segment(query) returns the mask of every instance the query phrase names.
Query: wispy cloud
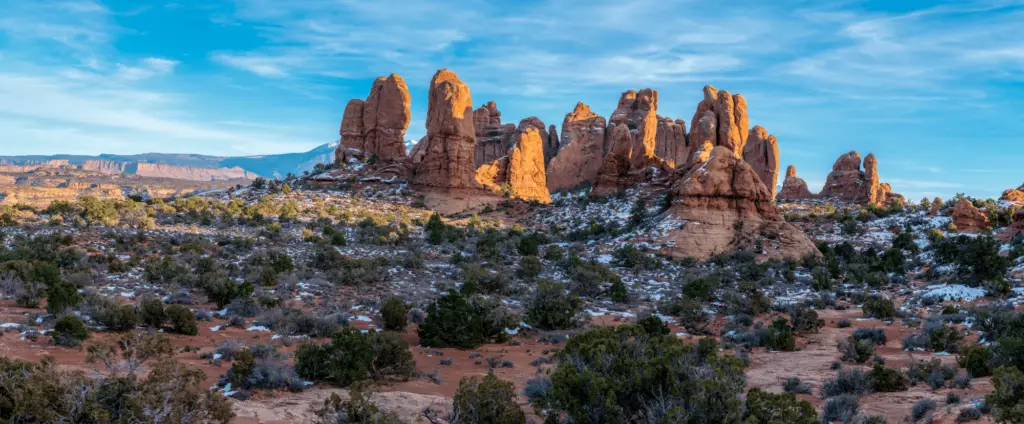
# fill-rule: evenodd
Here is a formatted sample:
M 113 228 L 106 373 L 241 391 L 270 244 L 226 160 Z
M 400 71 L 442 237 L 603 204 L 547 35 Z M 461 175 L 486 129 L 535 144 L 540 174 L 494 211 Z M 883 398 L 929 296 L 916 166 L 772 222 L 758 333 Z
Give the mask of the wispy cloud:
M 178 61 L 154 57 L 144 59 L 138 66 L 129 66 L 121 64 L 117 64 L 117 74 L 118 78 L 129 81 L 139 81 L 159 76 L 163 76 L 171 74 L 179 63 Z

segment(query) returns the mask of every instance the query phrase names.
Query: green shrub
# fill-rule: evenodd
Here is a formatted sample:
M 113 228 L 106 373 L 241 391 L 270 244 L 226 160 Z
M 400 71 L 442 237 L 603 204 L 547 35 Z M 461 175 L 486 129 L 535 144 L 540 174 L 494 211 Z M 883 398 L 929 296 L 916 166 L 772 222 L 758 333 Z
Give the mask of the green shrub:
M 769 331 L 768 336 L 764 342 L 765 347 L 773 350 L 782 351 L 791 351 L 795 350 L 795 340 L 792 329 L 787 320 L 783 318 L 777 318 L 768 328 Z
M 789 312 L 791 316 L 793 331 L 797 333 L 817 333 L 824 324 L 824 320 L 819 319 L 817 312 L 803 305 L 798 304 L 791 307 Z
M 452 405 L 444 422 L 455 423 L 508 424 L 523 424 L 527 421 L 525 415 L 518 404 L 516 392 L 513 383 L 500 380 L 490 371 L 487 376 L 480 379 L 476 377 L 463 378 L 460 382 L 458 390 L 454 396 Z
M 871 389 L 871 381 L 865 373 L 859 370 L 841 370 L 837 371 L 836 377 L 825 380 L 820 391 L 823 398 L 845 395 L 861 395 L 869 393 Z
M 661 336 L 670 334 L 670 329 L 657 315 L 651 315 L 637 321 L 637 325 L 643 329 L 648 335 L 655 336 Z
M 226 277 L 215 277 L 205 282 L 200 286 L 210 301 L 216 303 L 217 307 L 222 309 L 236 299 L 249 297 L 254 291 L 253 283 L 247 282 L 240 284 Z
M 49 285 L 46 291 L 47 304 L 46 308 L 48 312 L 55 315 L 63 312 L 77 305 L 82 301 L 82 297 L 78 293 L 77 287 L 64 280 L 57 280 Z
M 473 348 L 485 343 L 504 341 L 507 336 L 505 329 L 517 324 L 519 320 L 509 316 L 502 316 L 497 303 L 478 297 L 468 297 L 458 292 L 449 292 L 439 298 L 428 307 L 426 318 L 418 330 L 421 346 L 442 348 L 446 347 Z
M 855 340 L 852 336 L 846 339 L 840 340 L 837 347 L 838 351 L 842 353 L 842 360 L 847 361 L 852 361 L 858 363 L 864 363 L 875 354 L 875 345 L 874 341 L 867 339 Z
M 607 291 L 607 294 L 613 302 L 621 303 L 625 303 L 629 302 L 629 292 L 624 283 L 620 280 L 614 282 Z
M 548 280 L 541 280 L 538 284 L 536 293 L 527 307 L 526 314 L 526 321 L 532 326 L 545 330 L 555 330 L 568 329 L 575 326 L 576 316 L 582 309 L 583 303 L 575 294 L 566 294 L 563 284 Z
M 56 345 L 67 347 L 77 347 L 89 337 L 89 331 L 85 324 L 77 317 L 68 315 L 61 318 L 56 321 L 54 329 L 51 334 L 52 340 Z
M 992 416 L 996 422 L 1005 423 L 1017 423 L 1024 422 L 1024 375 L 1021 370 L 1014 367 L 1001 367 L 994 370 L 992 381 L 994 391 L 985 397 L 985 405 L 992 408 Z
M 134 307 L 130 305 L 119 305 L 115 303 L 111 303 L 102 307 L 92 318 L 100 325 L 104 327 L 109 331 L 122 332 L 134 329 L 141 323 L 140 319 Z
M 196 318 L 193 312 L 187 307 L 180 305 L 172 305 L 167 307 L 165 312 L 170 322 L 170 331 L 174 333 L 186 335 L 198 335 L 198 327 Z
M 544 259 L 551 261 L 559 261 L 563 259 L 564 255 L 564 249 L 557 245 L 553 244 L 549 245 L 545 248 Z
M 403 424 L 397 415 L 391 412 L 382 411 L 371 400 L 363 384 L 359 383 L 354 385 L 349 391 L 348 399 L 344 400 L 335 393 L 331 393 L 330 397 L 325 400 L 322 408 L 315 409 L 314 414 L 318 417 L 317 424 L 337 424 L 352 423 L 375 424 Z
M 381 308 L 381 314 L 383 321 L 384 330 L 401 332 L 404 331 L 408 324 L 408 316 L 409 306 L 405 304 L 403 298 L 396 296 L 391 296 L 384 304 Z
M 800 400 L 792 393 L 771 394 L 754 387 L 747 394 L 746 407 L 744 411 L 744 422 L 753 423 L 819 424 L 817 413 L 813 406 L 806 400 Z
M 234 387 L 240 388 L 245 387 L 245 383 L 252 375 L 255 369 L 256 359 L 254 354 L 251 349 L 246 348 L 234 352 L 233 361 L 230 372 L 230 381 Z
M 876 392 L 895 392 L 907 390 L 910 384 L 909 379 L 905 373 L 899 369 L 887 368 L 877 363 L 867 374 L 871 384 L 872 390 Z
M 714 289 L 718 284 L 718 282 L 709 278 L 698 278 L 687 282 L 683 289 L 683 295 L 690 298 L 697 300 L 705 301 L 710 299 Z
M 407 379 L 413 375 L 416 369 L 408 345 L 395 333 L 362 333 L 356 329 L 350 327 L 334 334 L 329 342 L 320 345 L 314 344 L 303 344 L 295 354 L 295 370 L 301 377 L 315 381 L 324 381 L 340 386 L 347 386 L 355 382 L 371 379 L 380 380 L 393 378 Z
M 874 318 L 883 319 L 896 317 L 896 314 L 894 306 L 891 300 L 879 297 L 872 297 L 864 301 L 862 308 L 863 313 L 866 318 Z
M 518 274 L 522 278 L 531 280 L 539 276 L 542 271 L 542 265 L 540 259 L 535 256 L 525 256 L 520 259 Z
M 711 423 L 739 421 L 742 409 L 739 396 L 745 386 L 744 365 L 739 358 L 717 355 L 718 350 L 714 343 L 687 344 L 673 336 L 651 336 L 640 326 L 627 325 L 616 327 L 600 327 L 573 335 L 556 357 L 557 366 L 551 374 L 553 386 L 550 397 L 536 401 L 535 405 L 553 415 L 564 415 L 570 422 L 605 423 L 625 423 L 645 412 L 654 402 L 670 406 L 661 417 L 650 417 L 657 422 L 678 422 Z
M 164 308 L 163 302 L 158 298 L 151 296 L 145 296 L 138 302 L 138 309 L 140 317 L 143 323 L 153 328 L 158 328 L 162 327 L 167 318 Z
M 533 233 L 528 236 L 521 238 L 517 246 L 517 250 L 521 256 L 539 256 L 539 246 L 543 240 L 543 236 L 538 233 Z
M 981 345 L 972 344 L 970 345 L 962 346 L 957 357 L 957 362 L 960 367 L 964 368 L 971 377 L 985 377 L 992 374 L 991 363 L 992 355 L 989 348 Z

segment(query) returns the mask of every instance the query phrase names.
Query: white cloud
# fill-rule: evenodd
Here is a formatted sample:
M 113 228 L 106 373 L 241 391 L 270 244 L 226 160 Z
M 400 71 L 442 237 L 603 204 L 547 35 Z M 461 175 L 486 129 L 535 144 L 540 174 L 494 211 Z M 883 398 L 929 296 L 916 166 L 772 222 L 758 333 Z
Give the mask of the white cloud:
M 144 59 L 138 66 L 128 66 L 121 64 L 117 64 L 117 75 L 120 79 L 128 81 L 138 81 L 171 74 L 179 63 L 178 61 L 152 57 Z

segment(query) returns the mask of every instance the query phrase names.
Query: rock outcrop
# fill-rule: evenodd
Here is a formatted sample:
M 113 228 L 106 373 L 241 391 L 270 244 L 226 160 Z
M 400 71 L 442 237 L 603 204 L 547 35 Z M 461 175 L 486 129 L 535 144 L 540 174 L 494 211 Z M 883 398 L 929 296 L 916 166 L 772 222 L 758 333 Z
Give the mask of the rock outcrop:
M 480 187 L 475 178 L 475 128 L 470 89 L 451 70 L 443 69 L 435 73 L 430 85 L 428 107 L 428 114 L 426 122 L 427 136 L 413 148 L 411 161 L 413 165 L 412 184 L 422 187 L 449 188 L 476 188 Z
M 528 127 L 533 127 L 537 130 L 543 142 L 543 151 L 546 165 L 555 156 L 558 154 L 560 144 L 555 126 L 545 126 L 545 123 L 537 117 L 528 117 L 520 121 L 519 125 L 514 129 L 518 132 L 522 132 Z
M 257 176 L 239 167 L 223 168 L 204 168 L 148 163 L 143 163 L 129 163 L 126 167 L 125 173 L 147 177 L 160 178 L 166 178 L 199 181 L 210 181 L 240 179 L 253 179 Z
M 550 125 L 547 132 L 547 137 L 544 144 L 544 151 L 545 165 L 547 165 L 558 153 L 560 149 L 560 140 L 555 125 Z
M 349 148 L 364 154 L 372 154 L 382 161 L 389 162 L 404 159 L 406 155 L 404 136 L 411 118 L 411 96 L 403 78 L 395 74 L 385 77 L 380 77 L 376 79 L 366 100 L 354 99 L 350 100 L 345 109 L 340 130 L 341 140 L 335 155 L 337 163 L 345 163 Z
M 1016 189 L 1009 189 L 1004 191 L 1000 199 L 1001 200 L 1018 204 L 1024 204 L 1024 185 L 1023 185 Z
M 83 171 L 96 172 L 109 175 L 126 173 L 127 163 L 123 162 L 107 160 L 90 159 L 85 161 L 80 167 Z
M 881 205 L 896 202 L 904 203 L 903 196 L 893 193 L 890 186 L 879 181 L 877 166 L 877 160 L 873 154 L 869 154 L 863 161 L 864 170 L 861 169 L 861 155 L 854 150 L 839 157 L 834 164 L 832 169 L 819 196 L 846 202 Z
M 671 189 L 674 204 L 661 216 L 659 227 L 668 229 L 661 238 L 663 253 L 680 258 L 690 257 L 702 260 L 717 254 L 743 249 L 753 251 L 763 258 L 797 258 L 820 254 L 810 239 L 799 229 L 787 223 L 772 202 L 771 193 L 751 166 L 737 157 L 733 150 L 725 146 L 716 146 L 705 163 L 691 168 Z M 705 141 L 705 146 L 710 145 L 710 141 Z
M 787 169 L 786 174 L 781 191 L 778 192 L 776 198 L 780 200 L 788 200 L 809 199 L 816 198 L 816 195 L 809 191 L 808 187 L 805 181 L 797 176 L 795 165 L 789 165 Z
M 634 185 L 654 175 L 671 172 L 672 167 L 655 155 L 657 124 L 657 107 L 658 93 L 650 88 L 638 92 L 630 90 L 622 94 L 617 108 L 609 120 L 609 129 L 606 134 L 606 143 L 608 147 L 591 194 L 595 196 L 604 196 Z
M 1010 243 L 1017 239 L 1021 239 L 1024 238 L 1024 209 L 1015 211 L 1011 224 L 1002 230 L 996 237 L 1001 241 L 1005 243 Z
M 508 154 L 508 150 L 512 147 L 512 140 L 515 134 L 516 128 L 514 124 L 501 124 L 501 113 L 497 108 L 495 102 L 491 101 L 474 111 L 474 120 L 476 141 L 475 156 L 475 165 L 478 167 L 498 159 Z
M 928 213 L 929 216 L 935 216 L 939 215 L 940 209 L 942 207 L 943 201 L 940 197 L 935 197 L 931 204 L 930 209 Z
M 733 95 L 724 90 L 719 90 L 709 85 L 704 87 L 704 98 L 699 104 L 691 122 L 690 146 L 694 148 L 701 145 L 704 141 L 709 141 L 715 146 L 724 146 L 730 149 L 737 157 L 742 157 L 748 136 L 749 120 L 745 98 L 739 94 Z
M 963 198 L 954 205 L 952 213 L 952 221 L 958 231 L 964 233 L 979 233 L 989 229 L 989 220 L 986 214 L 975 207 L 969 199 Z
M 768 188 L 774 198 L 776 194 L 780 164 L 778 140 L 774 135 L 769 135 L 766 129 L 760 126 L 754 126 L 749 132 L 743 153 L 743 159 L 751 165 L 762 181 Z
M 514 147 L 510 150 L 508 155 L 478 168 L 475 177 L 478 183 L 493 191 L 505 193 L 511 198 L 536 201 L 543 203 L 551 203 L 546 181 L 544 161 L 544 142 L 540 132 L 532 126 L 525 126 L 521 131 L 517 131 L 514 138 Z
M 673 167 L 677 167 L 685 164 L 689 152 L 687 147 L 687 132 L 685 120 L 672 120 L 671 118 L 658 116 L 658 124 L 656 132 L 655 151 L 655 155 L 667 162 Z
M 550 192 L 571 189 L 587 182 L 591 183 L 595 182 L 604 157 L 604 146 L 606 135 L 606 122 L 605 118 L 591 111 L 590 107 L 579 101 L 574 110 L 566 115 L 562 123 L 560 149 L 547 165 L 547 185 Z

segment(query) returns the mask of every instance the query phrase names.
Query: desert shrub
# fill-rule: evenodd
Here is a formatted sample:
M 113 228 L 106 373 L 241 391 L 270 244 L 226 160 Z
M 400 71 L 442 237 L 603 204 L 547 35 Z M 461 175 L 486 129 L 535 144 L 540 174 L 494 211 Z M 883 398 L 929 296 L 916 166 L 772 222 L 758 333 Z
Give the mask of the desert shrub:
M 943 387 L 947 381 L 954 379 L 957 373 L 956 368 L 947 364 L 943 364 L 937 358 L 930 361 L 920 361 L 910 363 L 907 369 L 908 376 L 912 385 L 922 382 L 926 382 L 934 389 Z
M 545 330 L 553 330 L 568 329 L 575 326 L 577 316 L 582 309 L 583 303 L 575 294 L 566 294 L 563 284 L 548 280 L 541 280 L 537 286 L 537 291 L 527 307 L 526 314 L 526 321 L 532 326 Z
M 90 316 L 96 323 L 110 331 L 122 332 L 134 329 L 139 325 L 141 321 L 134 307 L 130 305 L 122 305 L 109 301 L 98 305 L 94 311 L 90 312 Z
M 186 335 L 198 335 L 198 327 L 196 318 L 193 312 L 187 307 L 180 305 L 172 305 L 166 308 L 166 314 L 170 322 L 170 331 L 174 333 Z
M 79 295 L 77 287 L 64 280 L 58 279 L 57 281 L 51 282 L 46 291 L 47 304 L 46 308 L 48 312 L 55 315 L 60 313 L 79 304 L 83 298 Z
M 563 259 L 564 255 L 564 249 L 557 245 L 553 244 L 546 246 L 544 254 L 544 259 L 551 261 L 559 261 Z
M 402 297 L 395 296 L 391 296 L 384 304 L 381 308 L 381 314 L 383 321 L 383 326 L 385 330 L 403 332 L 408 324 L 408 317 L 409 305 L 406 305 Z
M 664 302 L 659 305 L 659 310 L 662 314 L 676 317 L 679 325 L 686 329 L 689 333 L 701 335 L 705 335 L 709 334 L 708 328 L 711 323 L 711 317 L 705 312 L 701 303 L 687 297 L 677 297 L 677 298 Z
M 250 390 L 254 389 L 273 390 L 287 390 L 295 392 L 301 391 L 305 388 L 305 384 L 295 371 L 293 367 L 265 352 L 258 352 L 254 349 L 242 349 L 235 354 L 235 359 L 227 375 L 228 380 L 232 383 L 232 387 Z
M 947 393 L 946 400 L 946 404 L 949 405 L 954 405 L 960 403 L 961 399 L 959 395 L 953 392 L 949 392 L 951 393 Z
M 449 292 L 439 298 L 428 307 L 426 318 L 418 330 L 422 346 L 442 348 L 447 347 L 472 348 L 487 342 L 503 342 L 507 336 L 504 330 L 517 324 L 519 319 L 503 315 L 496 302 L 477 297 L 467 297 L 458 292 Z
M 851 326 L 851 322 L 847 319 L 843 319 L 837 322 L 837 328 L 847 328 Z
M 974 407 L 968 407 L 960 410 L 956 419 L 956 422 L 959 423 L 970 421 L 978 420 L 982 418 L 984 414 L 978 409 Z
M 768 335 L 764 342 L 765 347 L 773 350 L 782 351 L 791 351 L 795 350 L 795 340 L 792 329 L 787 320 L 783 318 L 776 318 L 768 328 Z
M 970 376 L 975 377 L 984 377 L 992 374 L 991 365 L 992 355 L 988 347 L 976 344 L 970 345 L 962 346 L 957 357 L 957 362 L 959 366 L 965 369 Z
M 792 393 L 773 394 L 754 388 L 747 393 L 746 405 L 743 416 L 744 422 L 755 423 L 783 423 L 806 424 L 818 424 L 819 422 L 816 411 L 812 405 L 805 400 L 800 400 Z
M 797 377 L 791 377 L 786 379 L 783 383 L 783 390 L 788 393 L 807 394 L 811 394 L 811 386 L 808 384 L 802 381 Z
M 491 424 L 526 424 L 526 418 L 519 406 L 513 384 L 499 379 L 492 372 L 482 378 L 474 377 L 462 378 L 450 409 L 445 417 L 435 417 L 428 413 L 428 419 L 432 422 L 445 422 L 451 424 L 468 424 L 472 423 Z
M 314 413 L 317 417 L 316 424 L 347 424 L 351 423 L 370 424 L 401 424 L 402 422 L 396 414 L 389 412 L 382 411 L 371 400 L 365 384 L 361 383 L 353 386 L 349 393 L 348 399 L 344 400 L 334 392 L 325 400 L 323 406 L 315 409 Z
M 641 251 L 631 244 L 627 244 L 613 252 L 613 264 L 620 267 L 637 269 L 638 270 L 650 270 L 659 268 L 661 263 L 657 258 L 653 257 L 649 254 Z
M 546 374 L 539 373 L 534 377 L 530 378 L 527 382 L 523 393 L 531 403 L 535 403 L 542 404 L 548 401 L 553 390 L 553 384 L 551 380 Z
M 231 361 L 235 359 L 235 355 L 243 350 L 248 350 L 248 347 L 244 343 L 234 340 L 225 340 L 218 343 L 215 348 L 215 353 L 221 355 L 220 359 L 227 361 Z
M 711 278 L 698 278 L 688 281 L 683 288 L 683 295 L 696 300 L 708 300 L 711 298 L 714 288 L 718 285 L 717 281 Z
M 236 299 L 249 297 L 255 289 L 252 283 L 246 282 L 240 284 L 226 277 L 216 277 L 205 281 L 201 284 L 201 288 L 205 295 L 221 309 L 225 307 Z
M 77 317 L 68 315 L 61 318 L 56 321 L 54 329 L 51 334 L 52 340 L 56 345 L 67 347 L 77 347 L 89 337 L 89 331 L 85 324 Z
M 621 303 L 625 303 L 629 302 L 629 292 L 627 288 L 623 282 L 621 280 L 613 282 L 613 283 L 606 292 L 607 296 L 614 302 Z
M 935 261 L 939 264 L 949 264 L 954 266 L 958 277 L 963 278 L 975 286 L 988 281 L 1002 280 L 1007 270 L 1012 265 L 1012 260 L 999 254 L 1002 244 L 991 236 L 986 235 L 977 237 L 962 236 L 952 237 L 937 237 L 931 245 L 935 252 Z
M 249 318 L 257 316 L 261 312 L 262 308 L 261 303 L 249 298 L 237 298 L 229 304 L 225 308 L 228 315 L 243 317 L 249 317 Z
M 852 337 L 854 341 L 868 340 L 872 342 L 873 344 L 881 346 L 886 344 L 887 337 L 883 328 L 858 328 L 853 332 Z
M 907 390 L 909 387 L 909 379 L 905 373 L 898 369 L 884 367 L 883 365 L 877 364 L 867 374 L 870 381 L 872 390 L 876 392 L 895 392 Z
M 253 321 L 253 325 L 265 327 L 284 335 L 308 335 L 312 337 L 330 337 L 342 325 L 347 322 L 345 314 L 332 314 L 324 316 L 317 316 L 310 312 L 292 308 L 276 308 L 264 312 L 260 317 Z
M 525 256 L 520 259 L 518 273 L 520 277 L 527 279 L 533 279 L 540 275 L 542 271 L 542 265 L 540 259 L 535 256 Z
M 637 321 L 637 325 L 641 327 L 645 332 L 647 334 L 651 336 L 661 336 L 670 334 L 670 329 L 657 315 L 651 315 Z
M 938 325 L 927 325 L 924 329 L 928 336 L 929 342 L 929 348 L 937 352 L 946 351 L 944 352 L 955 353 L 959 351 L 960 344 L 963 339 L 963 335 L 960 330 L 942 323 Z
M 929 399 L 922 399 L 914 404 L 911 411 L 911 418 L 915 421 L 919 421 L 923 419 L 928 414 L 936 408 L 936 404 L 933 400 Z
M 842 361 L 850 361 L 858 363 L 864 363 L 874 355 L 875 351 L 875 342 L 869 339 L 854 340 L 852 336 L 838 342 L 837 350 L 842 354 Z
M 137 306 L 139 315 L 142 322 L 147 325 L 154 328 L 159 328 L 163 325 L 167 318 L 164 308 L 164 304 L 160 299 L 153 296 L 144 296 L 139 302 Z
M 556 355 L 557 366 L 551 375 L 553 387 L 550 399 L 534 404 L 554 414 L 562 414 L 572 422 L 611 423 L 629 422 L 632 417 L 645 416 L 649 422 L 738 422 L 741 409 L 738 396 L 745 384 L 742 361 L 736 357 L 718 356 L 716 342 L 705 338 L 695 345 L 686 343 L 673 336 L 651 336 L 638 326 L 627 325 L 616 327 L 601 327 L 575 334 Z
M 594 260 L 585 261 L 576 256 L 572 256 L 565 262 L 565 269 L 567 274 L 571 281 L 569 286 L 571 291 L 582 296 L 599 296 L 602 292 L 602 287 L 606 284 L 612 284 L 617 281 L 621 280 L 620 276 L 603 264 Z
M 836 377 L 825 380 L 822 386 L 821 391 L 822 397 L 831 397 L 845 395 L 861 395 L 869 393 L 871 388 L 871 382 L 867 375 L 859 370 L 838 370 Z
M 862 309 L 863 313 L 866 318 L 876 318 L 883 319 L 896 317 L 896 314 L 894 306 L 891 300 L 880 297 L 872 297 L 863 301 Z
M 1024 375 L 1019 368 L 1003 366 L 994 370 L 992 380 L 993 392 L 985 397 L 985 405 L 991 407 L 994 420 L 1001 423 L 1017 423 L 1024 422 Z
M 392 333 L 363 333 L 353 328 L 346 328 L 332 336 L 330 341 L 321 345 L 307 344 L 301 345 L 295 355 L 295 369 L 299 376 L 314 381 L 324 381 L 341 386 L 346 386 L 355 382 L 369 379 L 378 380 L 395 378 L 408 379 L 415 373 L 415 367 L 411 353 L 403 339 Z
M 817 333 L 820 327 L 824 325 L 824 321 L 818 318 L 817 312 L 803 305 L 798 304 L 791 307 L 789 312 L 791 316 L 793 331 L 797 333 Z
M 857 396 L 851 395 L 844 395 L 827 399 L 823 407 L 822 422 L 829 423 L 835 422 L 852 423 L 856 417 L 859 410 L 859 401 Z

